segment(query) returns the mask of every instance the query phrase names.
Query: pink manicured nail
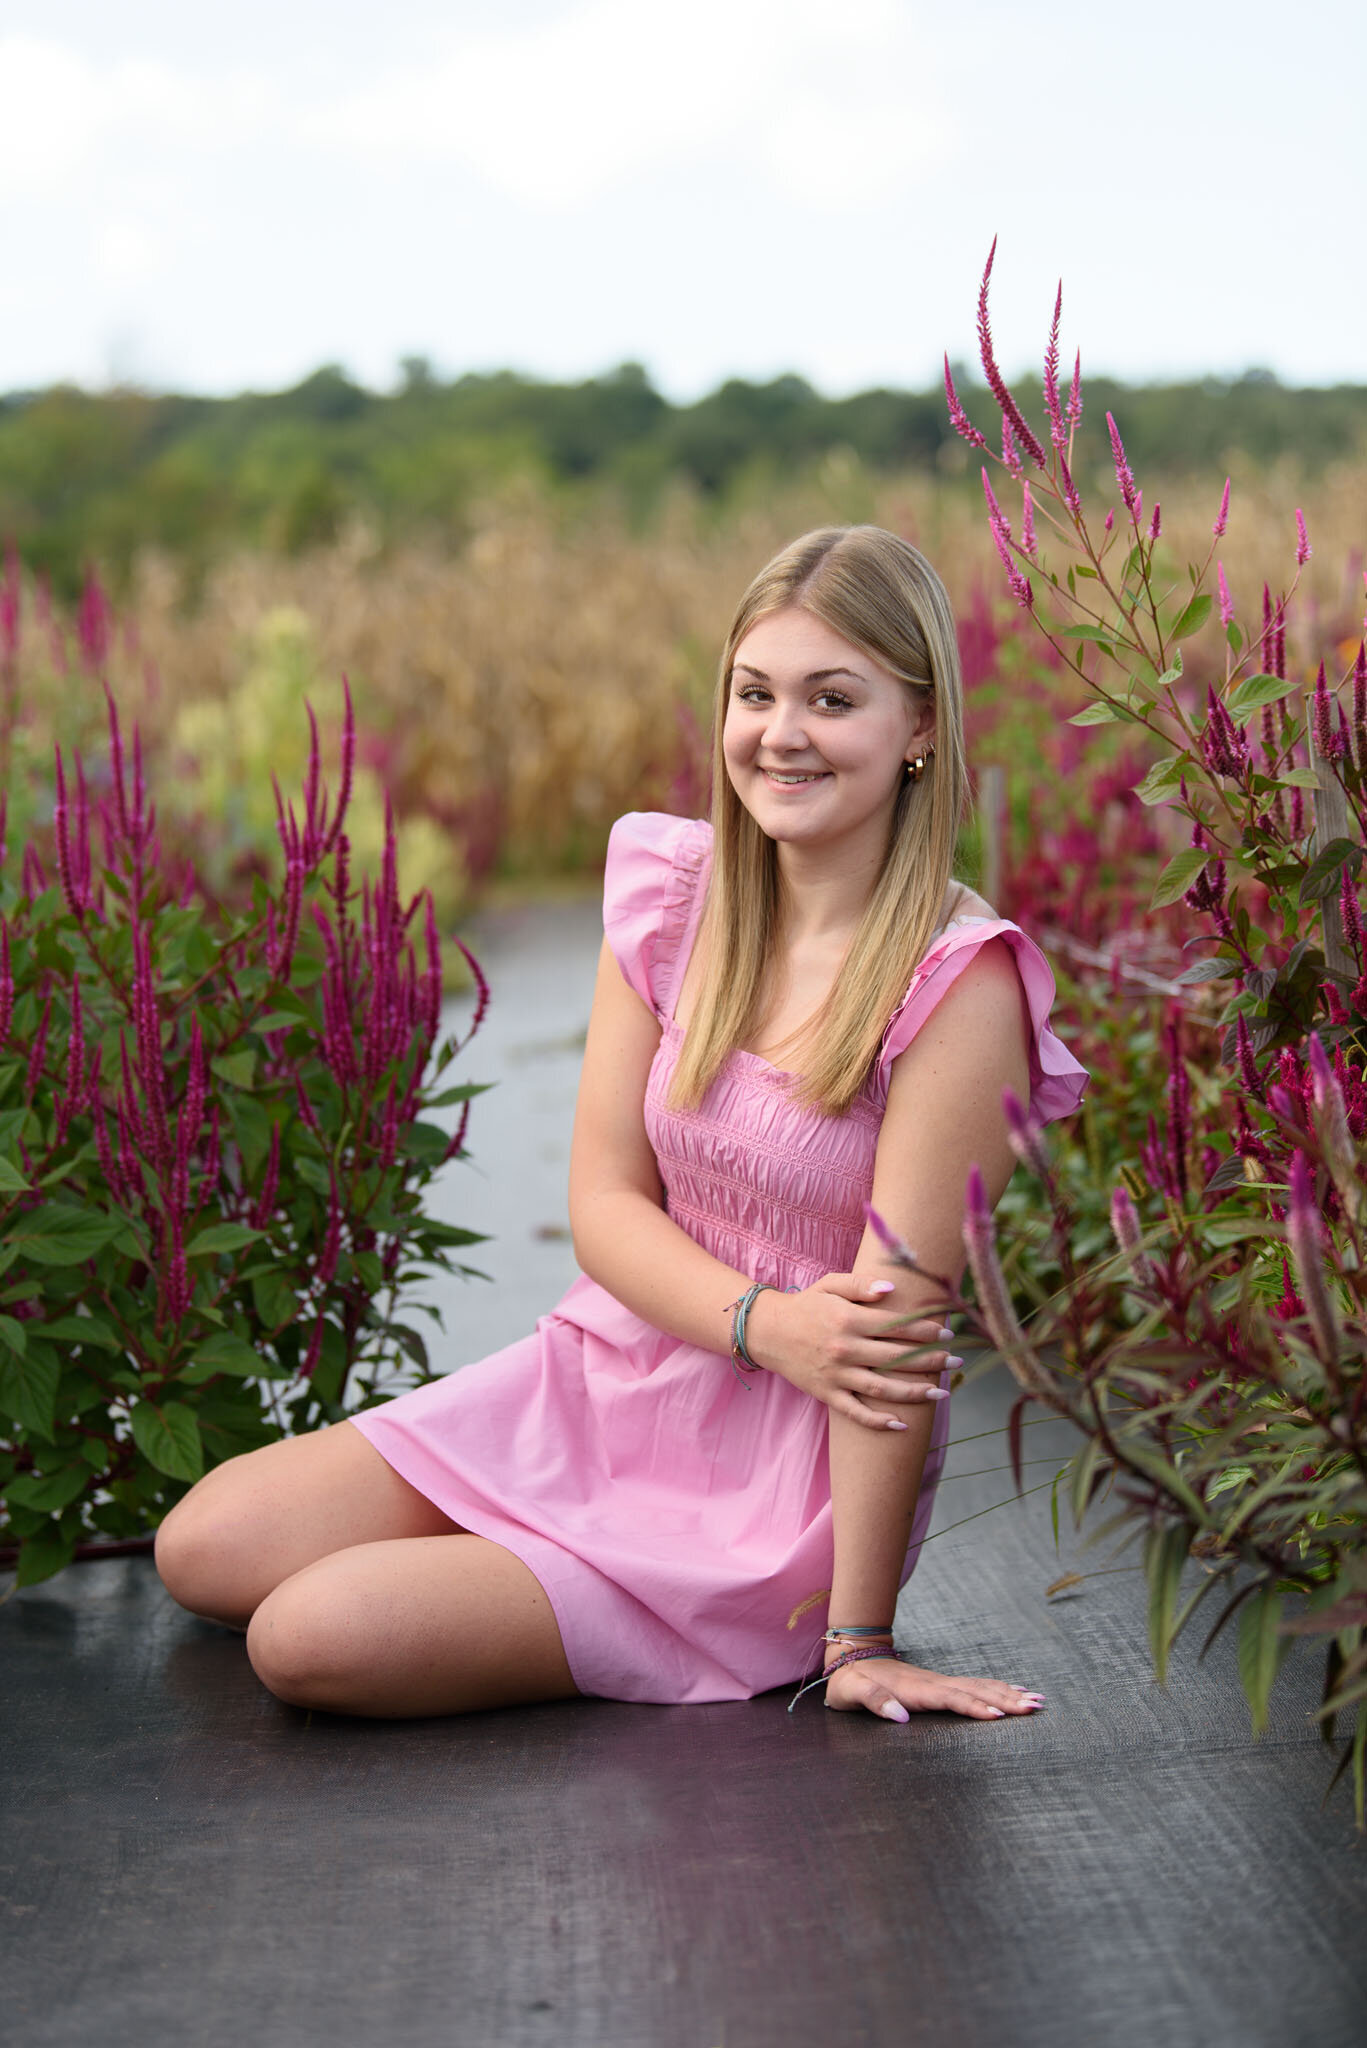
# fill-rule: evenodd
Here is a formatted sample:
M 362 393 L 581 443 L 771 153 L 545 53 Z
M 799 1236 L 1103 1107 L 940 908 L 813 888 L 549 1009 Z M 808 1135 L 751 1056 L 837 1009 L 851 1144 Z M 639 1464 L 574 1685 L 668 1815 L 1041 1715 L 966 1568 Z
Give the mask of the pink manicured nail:
M 878 1710 L 881 1715 L 891 1721 L 901 1724 L 907 1723 L 910 1718 L 908 1711 L 898 1701 L 892 1700 L 886 1703 Z
M 962 1369 L 964 1365 L 964 1361 L 963 1357 L 949 1353 L 946 1360 L 946 1368 L 951 1370 Z
M 878 1280 L 871 1284 L 868 1291 L 872 1294 L 882 1296 L 895 1291 L 895 1283 L 887 1280 Z
M 938 1333 L 939 1337 L 947 1343 L 951 1341 L 954 1333 L 951 1327 L 946 1323 L 940 1329 Z
M 892 1417 L 886 1419 L 885 1427 L 891 1430 L 905 1431 L 908 1425 L 904 1422 Z
M 935 1386 L 929 1386 L 925 1392 L 925 1399 L 932 1401 L 942 1401 L 950 1398 L 950 1390 Z
M 989 1716 L 993 1718 L 1005 1718 L 1004 1710 L 998 1709 L 989 1709 Z

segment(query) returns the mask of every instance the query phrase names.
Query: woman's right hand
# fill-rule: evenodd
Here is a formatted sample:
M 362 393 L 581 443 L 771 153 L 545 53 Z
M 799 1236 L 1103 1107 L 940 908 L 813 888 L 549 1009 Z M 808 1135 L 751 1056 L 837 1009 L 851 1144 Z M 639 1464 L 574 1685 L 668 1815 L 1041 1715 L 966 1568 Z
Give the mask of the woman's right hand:
M 923 1356 L 890 1369 L 892 1362 L 910 1349 L 943 1345 L 949 1332 L 939 1318 L 914 1315 L 893 1325 L 888 1308 L 894 1284 L 870 1275 L 830 1273 L 798 1293 L 784 1294 L 767 1288 L 751 1303 L 746 1326 L 746 1347 L 755 1364 L 779 1374 L 801 1390 L 867 1428 L 904 1429 L 906 1424 L 869 1405 L 871 1401 L 909 1405 L 948 1398 L 939 1382 L 945 1368 L 962 1362 L 943 1349 L 927 1349 Z

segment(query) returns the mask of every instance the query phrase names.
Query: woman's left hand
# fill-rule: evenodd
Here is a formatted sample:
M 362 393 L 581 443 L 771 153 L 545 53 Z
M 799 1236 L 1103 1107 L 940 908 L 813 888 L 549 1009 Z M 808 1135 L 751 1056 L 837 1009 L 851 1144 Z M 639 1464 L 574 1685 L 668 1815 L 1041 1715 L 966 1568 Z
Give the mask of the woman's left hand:
M 913 1712 L 942 1711 L 982 1720 L 1031 1713 L 1043 1704 L 1043 1694 L 997 1680 L 941 1675 L 892 1658 L 867 1658 L 841 1668 L 827 1681 L 825 1703 L 834 1710 L 850 1712 L 862 1709 L 884 1719 L 905 1723 Z

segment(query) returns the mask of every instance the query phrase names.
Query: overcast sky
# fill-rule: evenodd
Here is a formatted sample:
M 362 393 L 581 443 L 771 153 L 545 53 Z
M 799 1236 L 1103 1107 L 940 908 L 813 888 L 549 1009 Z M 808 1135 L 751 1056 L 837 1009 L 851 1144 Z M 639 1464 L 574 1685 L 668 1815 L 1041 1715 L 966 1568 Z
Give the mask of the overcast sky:
M 283 387 L 327 360 L 385 387 L 403 354 L 426 354 L 443 374 L 509 365 L 550 377 L 581 377 L 636 358 L 672 397 L 692 397 L 731 374 L 762 378 L 794 368 L 827 392 L 930 382 L 943 353 L 971 355 L 976 278 L 996 232 L 998 352 L 1010 368 L 1038 360 L 1058 275 L 1065 284 L 1065 346 L 1082 345 L 1084 365 L 1142 379 L 1267 365 L 1292 382 L 1367 381 L 1363 103 L 1367 12 L 1361 0 L 1244 1 L 1154 0 L 1127 10 L 1087 0 L 854 0 L 689 0 L 685 8 L 634 0 L 371 0 L 244 0 L 211 8 L 174 0 L 0 0 L 0 391 L 70 379 L 208 391 Z

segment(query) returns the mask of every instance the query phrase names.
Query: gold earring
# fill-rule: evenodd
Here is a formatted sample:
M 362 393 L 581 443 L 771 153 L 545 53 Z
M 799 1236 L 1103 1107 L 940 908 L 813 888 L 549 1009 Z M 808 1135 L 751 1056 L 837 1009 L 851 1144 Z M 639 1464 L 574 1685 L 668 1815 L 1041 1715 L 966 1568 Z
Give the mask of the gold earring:
M 934 750 L 932 746 L 923 754 L 919 755 L 912 761 L 906 763 L 904 769 L 904 780 L 912 784 L 919 783 L 924 773 L 928 760 L 933 758 Z

